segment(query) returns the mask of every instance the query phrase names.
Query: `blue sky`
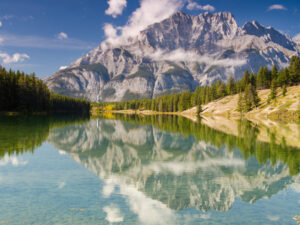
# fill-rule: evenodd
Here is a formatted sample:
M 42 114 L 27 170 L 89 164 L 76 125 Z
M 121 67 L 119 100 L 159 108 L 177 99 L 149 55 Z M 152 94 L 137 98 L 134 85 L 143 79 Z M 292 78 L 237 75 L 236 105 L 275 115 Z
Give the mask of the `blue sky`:
M 98 45 L 107 38 L 114 38 L 122 33 L 134 34 L 147 25 L 167 17 L 174 12 L 179 10 L 190 14 L 196 15 L 206 11 L 214 12 L 225 11 L 232 12 L 240 27 L 247 21 L 255 20 L 266 26 L 271 26 L 293 37 L 300 33 L 300 0 L 275 1 L 267 0 L 152 0 L 29 0 L 1 0 L 0 15 L 0 64 L 7 68 L 18 69 L 29 73 L 34 72 L 41 78 L 52 74 L 62 66 L 68 65 Z

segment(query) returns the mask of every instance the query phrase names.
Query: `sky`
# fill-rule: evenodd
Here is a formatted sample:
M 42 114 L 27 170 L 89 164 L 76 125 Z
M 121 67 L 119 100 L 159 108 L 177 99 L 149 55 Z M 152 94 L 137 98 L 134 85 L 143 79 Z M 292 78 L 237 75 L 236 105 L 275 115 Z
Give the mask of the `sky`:
M 0 64 L 6 68 L 10 68 L 36 74 L 40 78 L 48 76 L 74 61 L 102 43 L 106 40 L 113 42 L 137 33 L 151 24 L 163 20 L 175 12 L 180 11 L 194 15 L 208 11 L 212 13 L 228 11 L 233 14 L 240 27 L 246 22 L 255 20 L 265 26 L 271 26 L 295 39 L 300 39 L 300 0 L 199 0 L 1 0 L 0 15 Z

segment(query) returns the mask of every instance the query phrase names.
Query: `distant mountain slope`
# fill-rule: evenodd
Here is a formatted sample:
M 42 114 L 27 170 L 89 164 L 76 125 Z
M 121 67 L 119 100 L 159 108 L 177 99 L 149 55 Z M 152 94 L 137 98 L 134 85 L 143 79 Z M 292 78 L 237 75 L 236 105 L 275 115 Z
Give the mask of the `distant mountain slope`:
M 99 46 L 74 62 L 67 69 L 60 70 L 45 79 L 49 88 L 55 92 L 78 97 L 83 97 L 93 101 L 118 101 L 139 98 L 153 98 L 159 95 L 178 92 L 189 89 L 193 90 L 196 86 L 208 84 L 218 79 L 226 80 L 231 76 L 239 79 L 245 69 L 256 72 L 262 64 L 270 67 L 274 64 L 279 68 L 286 66 L 292 55 L 300 55 L 300 47 L 289 36 L 285 35 L 270 27 L 264 27 L 255 21 L 246 23 L 242 28 L 238 26 L 232 14 L 228 12 L 223 12 L 212 14 L 206 12 L 197 16 L 190 15 L 179 12 L 162 21 L 149 26 L 136 36 L 129 39 L 121 45 L 115 46 L 106 43 Z

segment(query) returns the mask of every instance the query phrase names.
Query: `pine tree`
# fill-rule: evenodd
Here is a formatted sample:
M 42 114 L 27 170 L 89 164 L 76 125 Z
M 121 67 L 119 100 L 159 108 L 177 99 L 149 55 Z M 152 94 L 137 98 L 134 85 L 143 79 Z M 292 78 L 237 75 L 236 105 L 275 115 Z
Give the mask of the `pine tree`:
M 256 84 L 257 88 L 262 89 L 264 85 L 263 76 L 263 69 L 262 65 L 259 69 L 258 73 L 257 74 L 257 78 L 256 82 L 257 80 L 257 86 Z
M 242 92 L 240 91 L 238 95 L 238 102 L 237 111 L 242 113 L 243 111 L 243 104 L 244 106 L 243 101 L 244 98 Z
M 250 78 L 248 70 L 245 70 L 245 71 L 240 83 L 241 83 L 241 86 L 242 90 L 245 90 L 246 87 L 250 81 L 249 78 Z
M 259 103 L 260 99 L 258 97 L 257 91 L 255 87 L 253 85 L 249 84 L 248 84 L 245 90 L 244 95 L 244 100 L 243 105 L 242 107 L 244 112 L 249 112 L 253 107 L 257 107 Z
M 268 95 L 268 100 L 267 100 L 269 104 L 272 100 L 276 100 L 277 95 L 276 86 L 276 81 L 274 80 L 272 80 L 271 86 L 271 90 L 269 96 Z
M 282 95 L 285 96 L 286 96 L 287 90 L 286 85 L 283 85 L 282 90 Z
M 293 56 L 291 59 L 289 69 L 289 73 L 292 84 L 298 84 L 300 81 L 300 58 L 296 56 Z
M 197 107 L 197 116 L 200 116 L 201 111 L 202 113 L 202 108 L 201 104 L 198 104 Z
M 272 81 L 273 79 L 277 79 L 278 72 L 277 69 L 276 65 L 274 64 L 272 69 L 271 76 Z
M 227 86 L 227 92 L 230 96 L 231 95 L 235 93 L 235 81 L 233 77 L 232 76 L 228 79 Z

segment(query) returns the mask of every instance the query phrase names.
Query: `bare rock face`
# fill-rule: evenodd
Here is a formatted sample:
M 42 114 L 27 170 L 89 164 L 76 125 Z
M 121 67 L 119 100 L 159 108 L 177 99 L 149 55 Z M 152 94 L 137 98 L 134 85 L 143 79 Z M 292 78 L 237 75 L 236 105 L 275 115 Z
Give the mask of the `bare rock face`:
M 255 21 L 246 23 L 242 28 L 238 26 L 232 14 L 228 12 L 222 12 L 213 14 L 205 13 L 194 16 L 179 12 L 162 21 L 149 26 L 135 37 L 129 39 L 121 45 L 108 47 L 99 46 L 74 62 L 64 70 L 60 70 L 45 79 L 45 81 L 50 89 L 57 93 L 78 97 L 82 97 L 94 101 L 118 101 L 142 98 L 154 98 L 160 95 L 179 92 L 185 90 L 194 90 L 197 86 L 211 83 L 219 79 L 225 81 L 231 76 L 239 79 L 245 70 L 256 72 L 262 64 L 270 67 L 274 64 L 279 68 L 286 67 L 292 55 L 300 55 L 300 46 L 288 36 L 281 33 L 271 27 L 265 27 Z

